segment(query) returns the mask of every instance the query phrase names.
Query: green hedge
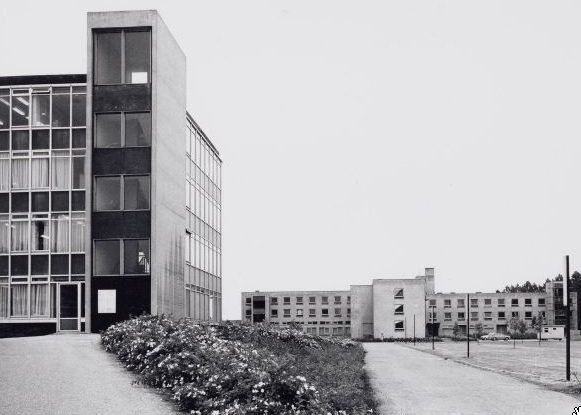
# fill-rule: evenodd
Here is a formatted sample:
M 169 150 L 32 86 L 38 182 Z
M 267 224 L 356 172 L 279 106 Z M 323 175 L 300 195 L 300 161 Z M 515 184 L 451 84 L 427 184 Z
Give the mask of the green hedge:
M 230 415 L 253 414 L 361 414 L 376 410 L 376 405 L 363 367 L 365 350 L 357 343 L 349 340 L 319 337 L 288 328 L 275 328 L 262 325 L 254 326 L 230 323 L 215 325 L 196 324 L 188 320 L 175 321 L 164 317 L 142 316 L 112 326 L 101 334 L 102 342 L 106 350 L 117 355 L 127 368 L 136 372 L 141 382 L 168 392 L 180 408 L 194 414 Z

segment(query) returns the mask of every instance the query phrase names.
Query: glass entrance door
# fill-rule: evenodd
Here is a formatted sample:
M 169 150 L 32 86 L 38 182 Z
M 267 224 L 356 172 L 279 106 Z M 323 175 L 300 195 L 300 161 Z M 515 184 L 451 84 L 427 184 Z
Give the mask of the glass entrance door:
M 79 301 L 79 284 L 59 284 L 59 314 L 58 323 L 59 331 L 79 331 L 80 308 Z

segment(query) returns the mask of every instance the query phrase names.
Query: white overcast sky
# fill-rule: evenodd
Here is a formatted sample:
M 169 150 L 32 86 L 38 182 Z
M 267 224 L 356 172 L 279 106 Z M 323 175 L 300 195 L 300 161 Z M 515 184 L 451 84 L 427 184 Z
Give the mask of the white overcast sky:
M 436 267 L 436 291 L 489 291 L 526 280 L 541 282 L 562 272 L 563 255 L 571 254 L 572 269 L 581 269 L 581 168 L 581 3 L 577 1 L 278 1 L 213 1 L 166 2 L 117 0 L 113 1 L 4 1 L 0 15 L 1 75 L 86 73 L 86 12 L 102 10 L 158 9 L 188 58 L 188 109 L 217 146 L 223 158 L 223 218 L 224 318 L 240 318 L 240 291 L 349 289 L 350 284 L 369 284 L 373 278 L 410 277 L 423 273 L 423 267 Z

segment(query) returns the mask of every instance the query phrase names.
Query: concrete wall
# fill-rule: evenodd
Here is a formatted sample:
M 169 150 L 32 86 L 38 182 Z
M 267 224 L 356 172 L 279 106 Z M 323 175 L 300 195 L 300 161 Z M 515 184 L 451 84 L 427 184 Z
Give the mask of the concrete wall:
M 357 339 L 361 339 L 373 336 L 374 315 L 373 300 L 373 286 L 369 285 L 351 285 L 351 328 L 352 338 Z
M 155 314 L 170 314 L 177 318 L 185 317 L 185 304 L 184 265 L 183 248 L 186 225 L 186 210 L 184 196 L 185 159 L 184 140 L 186 128 L 186 58 L 158 13 L 151 15 L 152 27 L 152 186 L 151 191 L 152 213 L 151 243 L 152 251 L 152 261 L 151 312 Z
M 425 311 L 426 281 L 422 278 L 414 279 L 379 279 L 373 280 L 373 305 L 374 337 L 379 338 L 396 337 L 394 338 L 414 337 L 414 315 L 415 317 L 415 336 L 421 338 L 425 337 Z M 404 321 L 404 331 L 396 331 L 395 326 L 395 321 Z M 404 309 L 404 314 L 395 314 L 396 305 L 403 305 Z M 396 291 L 403 289 L 403 298 L 395 298 Z

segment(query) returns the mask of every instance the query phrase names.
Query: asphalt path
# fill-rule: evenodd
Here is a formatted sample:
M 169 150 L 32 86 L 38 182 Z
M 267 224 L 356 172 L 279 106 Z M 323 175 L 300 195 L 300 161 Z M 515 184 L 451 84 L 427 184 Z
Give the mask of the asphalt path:
M 544 414 L 559 415 L 572 414 L 575 408 L 581 405 L 581 398 L 547 390 L 539 386 L 496 373 L 482 370 L 393 343 L 363 343 L 367 351 L 366 364 L 373 388 L 380 403 L 380 411 L 382 415 L 430 414 L 463 415 L 470 414 L 503 415 L 507 414 L 518 415 Z
M 172 403 L 162 399 L 161 395 L 154 390 L 134 383 L 135 378 L 114 356 L 103 351 L 98 335 L 84 334 L 60 334 L 55 335 L 35 337 L 0 339 L 0 414 L 76 414 L 173 414 L 178 413 Z

